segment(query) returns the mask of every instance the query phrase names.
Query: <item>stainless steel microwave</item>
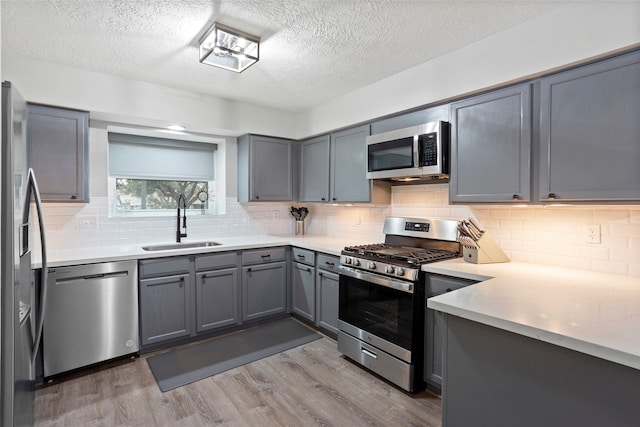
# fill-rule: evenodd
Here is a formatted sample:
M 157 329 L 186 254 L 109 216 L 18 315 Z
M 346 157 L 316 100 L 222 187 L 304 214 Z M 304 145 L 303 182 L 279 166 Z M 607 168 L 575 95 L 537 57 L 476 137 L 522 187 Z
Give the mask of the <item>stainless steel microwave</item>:
M 442 121 L 437 121 L 374 135 L 367 137 L 367 178 L 404 182 L 448 179 L 449 169 L 449 153 L 450 123 Z

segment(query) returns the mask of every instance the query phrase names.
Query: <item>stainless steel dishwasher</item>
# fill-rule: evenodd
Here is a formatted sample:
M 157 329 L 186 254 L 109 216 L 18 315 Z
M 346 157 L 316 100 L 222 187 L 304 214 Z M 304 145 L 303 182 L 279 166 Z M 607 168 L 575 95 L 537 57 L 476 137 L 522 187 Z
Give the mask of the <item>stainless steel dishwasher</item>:
M 137 261 L 120 261 L 104 263 L 54 268 L 49 268 L 48 295 L 45 310 L 43 332 L 43 348 L 44 378 L 61 373 L 139 351 Z

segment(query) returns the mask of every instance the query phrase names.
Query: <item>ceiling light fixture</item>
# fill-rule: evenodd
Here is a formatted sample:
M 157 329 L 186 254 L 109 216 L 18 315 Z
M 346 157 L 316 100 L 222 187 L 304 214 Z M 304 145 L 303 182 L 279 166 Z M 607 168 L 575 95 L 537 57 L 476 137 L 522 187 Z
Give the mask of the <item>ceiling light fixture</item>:
M 260 38 L 231 28 L 215 22 L 212 27 L 204 34 L 199 43 L 199 59 L 201 63 L 218 67 L 240 73 L 255 63 L 259 60 L 259 46 Z

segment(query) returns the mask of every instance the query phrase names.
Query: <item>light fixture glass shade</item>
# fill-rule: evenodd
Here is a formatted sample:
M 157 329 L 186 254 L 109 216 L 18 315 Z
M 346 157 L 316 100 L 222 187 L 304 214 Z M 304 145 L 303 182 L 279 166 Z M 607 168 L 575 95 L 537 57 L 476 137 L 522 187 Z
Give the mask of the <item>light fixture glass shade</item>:
M 241 72 L 248 68 L 259 60 L 259 38 L 255 36 L 227 27 L 217 23 L 215 23 L 205 34 L 200 40 L 199 57 L 200 62 L 232 71 Z

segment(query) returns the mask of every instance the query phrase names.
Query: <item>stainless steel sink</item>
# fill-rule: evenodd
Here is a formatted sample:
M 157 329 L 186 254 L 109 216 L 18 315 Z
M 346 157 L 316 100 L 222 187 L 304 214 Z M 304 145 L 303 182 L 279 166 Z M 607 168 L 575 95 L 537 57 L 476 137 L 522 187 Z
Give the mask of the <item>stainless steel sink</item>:
M 204 241 L 202 242 L 193 242 L 177 243 L 163 244 L 143 246 L 142 249 L 145 251 L 154 251 L 173 250 L 186 249 L 199 248 L 214 247 L 222 244 L 214 241 Z

